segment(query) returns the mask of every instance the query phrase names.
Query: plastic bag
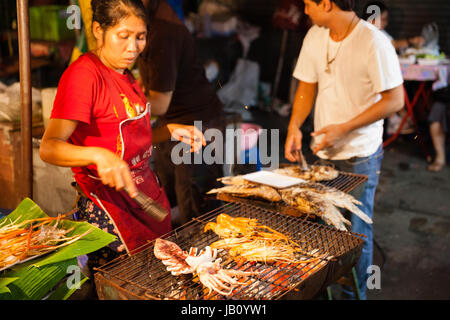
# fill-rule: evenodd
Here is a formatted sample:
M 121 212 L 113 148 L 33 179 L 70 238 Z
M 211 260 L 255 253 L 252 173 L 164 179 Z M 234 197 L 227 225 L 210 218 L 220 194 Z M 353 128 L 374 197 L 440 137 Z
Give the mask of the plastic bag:
M 235 103 L 243 104 L 241 106 L 253 106 L 257 104 L 258 98 L 258 89 L 260 70 L 258 63 L 243 59 L 239 59 L 229 81 L 217 92 L 219 98 L 225 106 Z
M 19 121 L 21 117 L 20 92 L 20 84 L 21 83 L 17 82 L 8 87 L 0 86 L 0 106 L 0 121 L 9 121 L 7 122 Z M 32 88 L 32 118 L 41 117 L 42 113 L 41 106 L 41 94 L 38 89 Z
M 423 47 L 424 51 L 434 55 L 439 56 L 440 52 L 438 51 L 440 50 L 439 43 L 439 32 L 438 25 L 435 23 L 431 23 L 426 25 L 425 25 L 422 30 L 422 36 L 424 40 L 424 45 Z

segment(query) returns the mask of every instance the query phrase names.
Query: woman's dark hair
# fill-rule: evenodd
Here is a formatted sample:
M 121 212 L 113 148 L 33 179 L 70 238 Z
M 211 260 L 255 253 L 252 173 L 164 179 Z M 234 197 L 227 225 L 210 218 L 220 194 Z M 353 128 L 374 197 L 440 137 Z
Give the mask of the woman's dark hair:
M 342 10 L 345 11 L 351 11 L 354 9 L 355 5 L 355 0 L 330 0 L 333 2 Z M 319 4 L 322 0 L 312 0 L 315 2 Z
M 149 0 L 147 4 L 147 8 L 149 17 L 151 20 L 156 13 L 158 8 L 160 4 L 160 0 Z
M 388 8 L 383 2 L 379 1 L 371 1 L 365 5 L 362 12 L 362 16 L 361 16 L 363 20 L 367 20 L 371 15 L 372 17 L 373 12 L 368 12 L 368 8 L 372 6 L 378 6 L 378 7 L 380 10 L 380 14 L 381 14 L 386 11 L 388 11 Z
M 142 4 L 141 0 L 92 0 L 91 5 L 93 14 L 92 21 L 97 21 L 105 32 L 109 28 L 114 26 L 121 20 L 131 15 L 135 16 L 142 19 L 147 25 L 148 22 L 147 11 L 143 4 Z

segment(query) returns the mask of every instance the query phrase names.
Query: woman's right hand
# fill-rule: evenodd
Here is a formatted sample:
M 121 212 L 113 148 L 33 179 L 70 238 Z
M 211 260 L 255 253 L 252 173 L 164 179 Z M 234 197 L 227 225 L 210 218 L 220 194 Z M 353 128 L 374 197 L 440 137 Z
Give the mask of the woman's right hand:
M 292 162 L 296 162 L 300 160 L 299 157 L 297 150 L 301 150 L 302 146 L 302 134 L 300 130 L 297 126 L 291 125 L 289 125 L 288 130 L 287 136 L 285 144 L 285 158 L 290 161 Z
M 119 191 L 125 188 L 129 195 L 133 198 L 137 195 L 137 188 L 132 178 L 130 170 L 128 164 L 114 153 L 106 149 L 102 148 L 97 148 L 95 153 L 94 162 L 97 167 L 97 171 L 102 183 L 106 185 Z

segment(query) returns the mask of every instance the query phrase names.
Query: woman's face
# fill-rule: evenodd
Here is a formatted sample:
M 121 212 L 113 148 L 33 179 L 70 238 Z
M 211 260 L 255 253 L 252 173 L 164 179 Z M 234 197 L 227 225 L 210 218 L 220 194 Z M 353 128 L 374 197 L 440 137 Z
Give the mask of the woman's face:
M 146 46 L 147 30 L 146 23 L 140 18 L 132 15 L 121 20 L 114 26 L 107 29 L 105 34 L 97 22 L 94 22 L 93 28 L 95 36 L 97 40 L 98 51 L 97 52 L 102 61 L 109 67 L 117 71 L 121 71 L 131 66 Z

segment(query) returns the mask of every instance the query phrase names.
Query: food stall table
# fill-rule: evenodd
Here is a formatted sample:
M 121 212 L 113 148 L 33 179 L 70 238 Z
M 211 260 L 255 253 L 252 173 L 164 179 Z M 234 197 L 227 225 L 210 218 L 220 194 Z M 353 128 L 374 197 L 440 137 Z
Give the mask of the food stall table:
M 418 125 L 416 117 L 414 115 L 414 111 L 417 107 L 421 97 L 428 112 L 431 108 L 429 99 L 432 92 L 448 86 L 448 77 L 450 73 L 450 65 L 441 64 L 432 66 L 433 65 L 406 64 L 402 64 L 401 67 L 403 79 L 406 81 L 412 81 L 419 82 L 419 85 L 412 98 L 409 97 L 405 88 L 404 87 L 405 104 L 407 111 L 400 124 L 395 134 L 384 141 L 383 146 L 387 146 L 396 140 L 409 116 L 414 124 L 418 140 L 427 159 L 430 160 L 431 158 L 425 145 L 424 140 L 418 129 Z M 430 87 L 428 84 L 432 82 Z

